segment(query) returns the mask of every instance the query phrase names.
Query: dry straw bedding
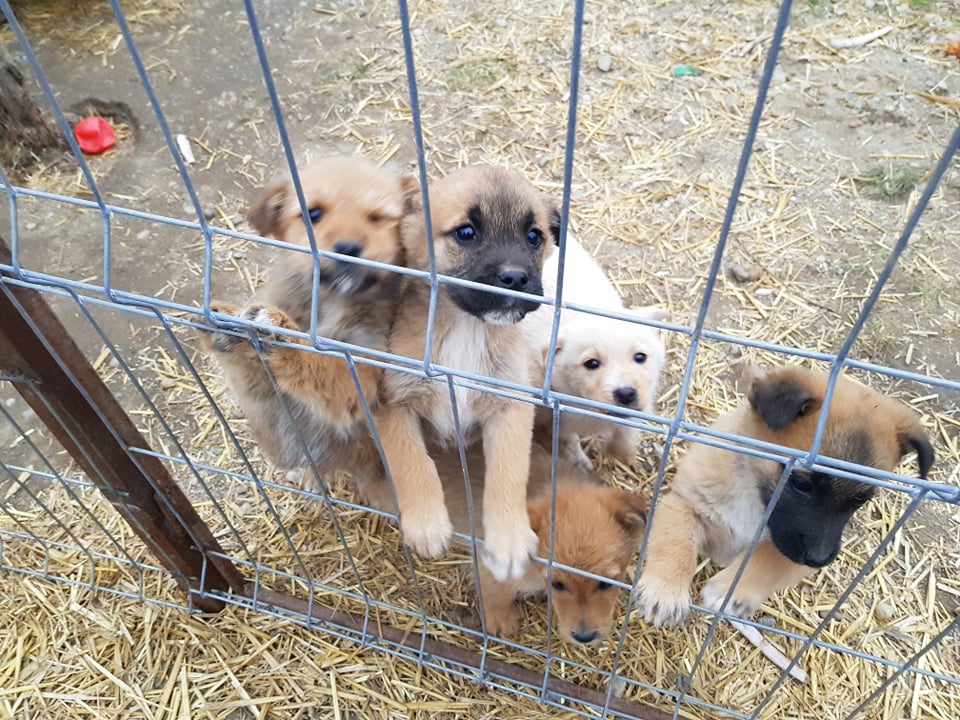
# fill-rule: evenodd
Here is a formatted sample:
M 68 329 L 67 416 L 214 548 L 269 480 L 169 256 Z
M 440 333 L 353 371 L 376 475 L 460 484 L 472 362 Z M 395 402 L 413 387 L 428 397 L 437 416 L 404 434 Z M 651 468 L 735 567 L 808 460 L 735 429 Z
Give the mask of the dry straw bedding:
M 864 11 L 860 2 L 798 5 L 727 252 L 728 263 L 762 271 L 747 283 L 721 278 L 707 326 L 732 335 L 825 352 L 837 350 L 917 195 L 914 189 L 896 203 L 877 198 L 861 179 L 880 166 L 930 168 L 960 113 L 947 100 L 960 98 L 960 69 L 940 48 L 960 32 L 943 2 Z M 192 616 L 174 607 L 184 598 L 164 575 L 101 560 L 95 583 L 159 601 L 159 605 L 8 573 L 0 603 L 0 716 L 42 718 L 531 717 L 559 714 L 507 693 L 496 692 L 264 615 L 232 607 L 213 617 Z M 773 20 L 773 4 L 746 1 L 697 5 L 603 2 L 587 8 L 583 89 L 572 211 L 577 233 L 603 262 L 630 303 L 661 303 L 679 324 L 690 325 L 696 314 Z M 566 5 L 454 4 L 427 1 L 413 4 L 420 86 L 432 175 L 464 162 L 493 162 L 517 167 L 550 193 L 561 188 L 571 10 Z M 319 40 L 270 47 L 294 139 L 321 152 L 352 148 L 403 166 L 413 158 L 396 12 L 389 3 L 315 11 L 301 7 L 289 33 Z M 960 523 L 956 509 L 928 503 L 912 521 L 822 634 L 826 641 L 893 660 L 905 660 L 950 621 L 960 598 Z M 957 171 L 951 171 L 853 353 L 858 358 L 957 380 L 960 315 L 955 283 L 960 255 Z M 353 584 L 325 509 L 279 487 L 260 495 L 245 482 L 208 472 L 220 505 L 259 565 L 299 574 L 270 508 L 279 515 L 313 578 Z M 122 346 L 190 456 L 211 466 L 244 473 L 230 441 L 167 338 L 148 323 L 130 321 L 136 327 Z M 761 617 L 800 636 L 809 633 L 907 505 L 905 495 L 886 492 L 857 517 L 840 559 L 817 577 L 765 604 Z M 281 163 L 262 102 L 233 133 L 207 130 L 193 138 L 202 172 L 228 179 L 214 202 L 215 223 L 238 226 L 247 196 Z M 765 717 L 842 717 L 893 670 L 824 649 L 812 649 L 802 662 L 811 684 L 784 686 Z M 736 710 L 750 711 L 779 672 L 729 627 L 722 625 L 693 681 L 693 695 Z M 344 509 L 338 515 L 368 592 L 410 609 L 415 603 L 397 531 L 379 519 Z M 688 670 L 706 633 L 707 619 L 698 617 L 680 628 L 653 630 L 632 618 L 621 673 L 668 689 Z M 688 418 L 705 422 L 738 401 L 732 380 L 739 362 L 784 362 L 779 354 L 707 341 L 699 351 L 688 403 Z M 905 399 L 923 416 L 940 458 L 932 479 L 956 484 L 959 453 L 957 396 L 873 375 L 859 378 Z M 912 676 L 896 683 L 864 713 L 869 718 L 960 718 L 960 689 Z M 470 625 L 472 602 L 462 552 L 438 563 L 416 563 L 429 611 Z M 260 278 L 268 254 L 248 243 L 217 239 L 214 290 L 238 298 Z M 282 485 L 258 455 L 213 366 L 194 352 L 187 332 L 179 334 L 260 473 Z M 92 520 L 53 487 L 44 496 L 62 522 L 96 549 L 108 549 Z M 607 478 L 626 487 L 649 488 L 659 459 L 653 439 L 633 464 L 603 466 Z M 689 344 L 686 335 L 672 332 L 659 408 L 672 415 Z M 105 63 L 122 51 L 105 19 L 93 16 L 71 38 Z M 229 552 L 243 555 L 239 543 L 190 473 L 171 466 Z M 83 498 L 134 559 L 153 563 L 105 502 L 87 490 Z M 128 12 L 138 32 L 175 18 L 181 29 L 193 22 L 188 10 L 167 3 L 165 19 L 145 4 L 129 3 Z M 91 572 L 83 554 L 56 549 L 48 555 L 50 573 L 84 582 Z M 176 59 L 188 31 L 162 33 L 151 54 L 174 74 L 190 74 Z M 48 189 L 81 194 L 74 174 L 47 164 L 24 181 Z M 923 668 L 957 676 L 960 652 L 954 636 L 920 661 Z M 17 517 L 41 537 L 70 543 L 61 527 L 25 502 Z M 4 564 L 42 569 L 45 555 L 33 543 L 4 542 Z M 151 413 L 135 403 L 130 407 L 158 452 L 176 450 Z M 895 30 L 868 46 L 838 52 L 829 38 L 858 36 L 889 23 Z M 522 642 L 541 649 L 547 623 L 542 605 L 532 604 Z M 189 271 L 160 290 L 163 296 L 196 303 L 195 277 Z M 602 669 L 611 667 L 613 647 L 561 652 Z M 202 266 L 202 243 L 184 234 L 180 263 L 192 271 Z M 99 368 L 121 394 L 130 389 L 108 355 L 93 353 Z M 56 3 L 41 3 L 33 27 L 64 26 Z M 297 583 L 265 575 L 265 586 L 303 595 Z M 671 68 L 694 64 L 704 75 L 673 79 Z M 536 668 L 536 660 L 505 648 L 499 656 Z M 108 188 L 112 156 L 94 166 Z M 604 52 L 613 58 L 609 73 L 595 67 Z M 356 611 L 346 599 L 330 597 L 331 607 Z M 458 633 L 438 631 L 439 637 L 470 646 Z M 379 620 L 401 626 L 408 620 L 383 612 Z M 668 708 L 650 692 L 635 698 Z M 691 718 L 714 714 L 683 706 Z M 567 668 L 568 679 L 596 682 Z

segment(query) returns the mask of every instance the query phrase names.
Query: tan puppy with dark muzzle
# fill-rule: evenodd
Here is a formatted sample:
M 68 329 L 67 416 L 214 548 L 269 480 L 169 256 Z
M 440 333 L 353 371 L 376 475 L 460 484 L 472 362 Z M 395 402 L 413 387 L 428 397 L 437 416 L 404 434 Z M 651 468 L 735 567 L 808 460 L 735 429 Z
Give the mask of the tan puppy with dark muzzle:
M 623 582 L 641 541 L 645 524 L 647 502 L 639 494 L 603 485 L 593 476 L 561 459 L 557 469 L 557 486 L 553 530 L 552 604 L 559 634 L 563 640 L 586 645 L 596 644 L 609 634 L 620 595 L 619 588 L 606 580 L 593 578 L 555 566 L 562 565 Z M 498 581 L 485 566 L 479 567 L 480 595 L 487 632 L 505 638 L 517 635 L 522 615 L 517 599 L 546 593 L 548 576 L 546 564 L 530 563 L 522 578 Z M 535 443 L 531 449 L 527 510 L 531 525 L 538 538 L 537 554 L 547 560 L 550 556 L 552 508 L 551 456 Z M 469 536 L 471 528 L 464 477 L 457 448 L 432 449 L 449 508 L 452 524 L 457 532 Z M 483 453 L 474 445 L 466 453 L 474 512 L 479 513 L 482 506 L 484 468 Z M 388 487 L 384 482 L 370 499 L 374 506 L 389 510 L 396 509 Z
M 654 625 L 677 624 L 687 613 L 691 600 L 690 589 L 699 557 L 706 556 L 726 568 L 712 577 L 702 591 L 702 605 L 717 611 L 726 597 L 784 469 L 783 463 L 695 443 L 680 463 L 674 480 L 654 510 L 645 565 L 636 589 L 636 600 L 646 621 Z M 793 584 L 833 561 L 839 552 L 842 532 L 852 514 L 872 497 L 875 488 L 868 484 L 798 467 L 792 471 L 725 610 L 738 616 L 752 615 L 770 595 Z M 842 376 L 837 381 L 820 450 L 821 455 L 890 472 L 907 452 L 916 451 L 921 478 L 925 477 L 934 460 L 934 452 L 916 416 L 907 406 Z M 827 383 L 828 375 L 794 366 L 776 369 L 754 378 L 748 393 L 748 402 L 720 417 L 711 428 L 802 451 L 811 447 Z
M 263 331 L 264 354 L 260 356 L 246 338 L 218 330 L 209 337 L 208 346 L 216 356 L 260 446 L 273 463 L 283 469 L 314 467 L 321 477 L 338 470 L 351 470 L 360 483 L 384 478 L 382 464 L 370 436 L 356 384 L 345 358 L 272 345 L 280 336 Z M 402 266 L 405 256 L 399 237 L 399 225 L 418 192 L 415 180 L 395 174 L 358 157 L 328 157 L 313 162 L 299 171 L 317 249 Z M 316 335 L 383 351 L 403 277 L 393 272 L 321 257 Z M 257 323 L 305 332 L 310 330 L 314 259 L 310 253 L 282 250 L 267 279 L 245 308 L 219 302 L 211 303 L 212 310 Z M 258 233 L 306 247 L 309 241 L 292 180 L 273 183 L 263 190 L 250 210 L 250 221 Z M 357 362 L 355 366 L 367 403 L 376 408 L 382 370 Z M 264 369 L 264 362 L 275 379 L 280 397 Z
M 549 200 L 517 173 L 491 167 L 468 167 L 431 184 L 430 195 L 433 237 L 437 273 L 494 287 L 542 295 L 541 277 L 545 245 L 554 241 L 559 216 Z M 457 433 L 448 385 L 443 381 L 395 371 L 384 375 L 384 405 L 377 417 L 377 427 L 395 487 L 405 542 L 423 556 L 436 557 L 447 549 L 452 530 L 441 481 L 425 446 L 428 438 L 447 445 L 456 440 Z M 538 542 L 527 517 L 525 503 L 534 412 L 532 405 L 488 393 L 456 388 L 459 429 L 469 444 L 471 436 L 481 436 L 486 463 L 483 519 L 485 542 L 482 558 L 496 578 L 521 577 Z M 533 301 L 443 282 L 438 290 L 431 360 L 435 365 L 520 384 L 530 383 L 529 361 L 517 322 L 540 305 Z M 390 334 L 389 351 L 411 358 L 424 358 L 428 328 L 429 282 L 409 280 Z M 403 224 L 402 235 L 409 266 L 425 270 L 430 266 L 423 214 L 409 217 Z

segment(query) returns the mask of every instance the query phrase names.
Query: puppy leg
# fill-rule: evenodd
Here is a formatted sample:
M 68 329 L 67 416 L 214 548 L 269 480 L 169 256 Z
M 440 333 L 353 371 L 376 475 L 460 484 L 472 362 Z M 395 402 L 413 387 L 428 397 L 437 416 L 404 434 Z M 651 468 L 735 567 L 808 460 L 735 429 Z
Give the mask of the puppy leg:
M 313 411 L 335 426 L 346 428 L 364 419 L 364 411 L 353 376 L 345 359 L 279 346 L 269 348 L 266 361 L 280 389 L 311 407 Z M 240 317 L 261 324 L 296 331 L 301 329 L 286 313 L 274 307 L 253 305 L 245 309 Z M 375 406 L 382 369 L 358 363 L 356 368 L 361 387 L 369 405 Z M 266 340 L 279 341 L 282 336 L 263 334 Z M 308 347 L 307 343 L 291 338 L 282 338 Z
M 774 593 L 797 584 L 804 578 L 815 572 L 816 568 L 793 563 L 778 551 L 770 540 L 762 540 L 750 557 L 726 607 L 726 613 L 744 617 L 752 615 Z M 703 588 L 702 601 L 704 606 L 713 610 L 719 610 L 742 563 L 745 553 L 740 553 L 732 563 L 712 577 Z
M 486 467 L 483 506 L 484 538 L 483 561 L 497 580 L 522 577 L 532 556 L 538 548 L 538 538 L 531 528 L 526 505 L 526 491 L 529 474 L 534 414 L 533 406 L 521 402 L 507 401 L 488 417 L 483 426 L 483 444 Z
M 655 509 L 643 571 L 635 589 L 634 599 L 647 623 L 657 626 L 677 624 L 687 615 L 691 601 L 690 587 L 695 573 L 702 541 L 703 530 L 692 508 L 683 498 L 674 493 L 669 492 L 663 495 Z
M 375 417 L 376 425 L 392 479 L 399 509 L 401 529 L 406 543 L 422 556 L 432 558 L 442 555 L 447 549 L 453 530 L 444 499 L 444 491 L 435 465 L 427 452 L 418 415 L 407 406 L 394 405 L 381 408 Z
M 483 616 L 487 633 L 503 638 L 509 638 L 515 636 L 519 631 L 521 615 L 521 611 L 516 601 L 518 596 L 522 589 L 521 584 L 517 581 L 509 580 L 502 582 L 497 580 L 487 568 L 481 565 L 479 569 L 481 612 Z
M 581 446 L 580 437 L 578 433 L 570 428 L 570 422 L 571 418 L 561 416 L 560 425 L 560 437 L 559 444 L 562 455 L 566 460 L 576 467 L 589 472 L 594 470 L 594 465 Z
M 615 425 L 610 437 L 605 446 L 605 452 L 609 455 L 616 458 L 625 460 L 633 457 L 638 452 L 641 435 L 639 429 L 619 425 Z

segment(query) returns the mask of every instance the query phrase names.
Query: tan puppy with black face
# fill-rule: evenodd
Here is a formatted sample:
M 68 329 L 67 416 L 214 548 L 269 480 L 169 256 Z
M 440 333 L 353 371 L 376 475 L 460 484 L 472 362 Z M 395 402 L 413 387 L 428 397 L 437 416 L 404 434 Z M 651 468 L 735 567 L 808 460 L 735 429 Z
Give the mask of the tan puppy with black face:
M 354 378 L 344 358 L 272 345 L 279 336 L 266 330 L 259 335 L 267 343 L 261 356 L 246 338 L 222 331 L 212 332 L 207 344 L 224 369 L 226 378 L 267 457 L 281 469 L 314 467 L 321 476 L 339 470 L 353 470 L 359 481 L 383 479 L 382 465 L 367 426 Z M 344 260 L 321 258 L 318 312 L 316 319 L 316 335 L 381 351 L 386 349 L 388 331 L 403 278 L 395 273 L 349 263 L 347 258 L 362 258 L 402 266 L 405 258 L 398 227 L 417 193 L 417 183 L 356 157 L 327 157 L 311 163 L 298 172 L 318 249 L 342 254 Z M 311 296 L 314 261 L 310 253 L 282 250 L 264 285 L 244 308 L 221 302 L 211 303 L 213 310 L 259 324 L 307 332 L 311 324 Z M 255 201 L 248 218 L 258 233 L 307 247 L 308 237 L 292 181 L 280 181 L 267 186 Z M 376 407 L 382 370 L 359 362 L 355 369 L 368 404 Z M 267 365 L 280 391 L 279 397 L 263 366 Z
M 557 470 L 553 557 L 554 563 L 622 582 L 642 538 L 648 502 L 638 494 L 600 484 L 595 477 L 567 463 L 561 457 Z M 559 635 L 563 640 L 586 645 L 596 644 L 610 633 L 620 592 L 612 583 L 556 567 L 551 574 L 553 608 Z M 515 636 L 520 629 L 521 613 L 517 600 L 547 591 L 547 566 L 541 563 L 531 563 L 521 578 L 498 581 L 485 566 L 479 567 L 480 595 L 487 632 L 505 638 Z M 526 509 L 532 527 L 538 538 L 537 556 L 550 558 L 552 495 L 550 455 L 535 443 L 532 448 Z M 465 484 L 458 451 L 454 449 L 435 450 L 433 455 L 443 486 L 455 531 L 470 536 L 470 522 Z M 478 514 L 482 506 L 484 466 L 483 453 L 475 445 L 466 451 L 473 508 Z M 390 510 L 396 509 L 387 485 L 381 483 L 379 492 L 369 499 L 376 506 Z
M 561 314 L 551 379 L 551 390 L 620 408 L 652 413 L 656 390 L 665 358 L 665 349 L 656 329 L 645 325 L 563 308 Z M 663 320 L 669 315 L 664 309 L 653 307 L 626 309 L 616 290 L 598 263 L 569 233 L 566 237 L 563 280 L 563 301 L 650 320 Z M 581 447 L 581 436 L 592 436 L 599 440 L 605 454 L 625 459 L 636 453 L 640 440 L 640 430 L 601 419 L 567 412 L 560 415 L 560 450 L 568 461 L 586 470 L 593 470 L 593 464 Z M 534 370 L 534 384 L 542 385 L 549 362 L 548 356 L 555 308 L 546 305 L 522 324 Z M 544 294 L 555 298 L 559 271 L 559 249 L 553 248 L 544 265 Z M 536 419 L 537 426 L 550 427 L 554 417 L 548 408 L 537 408 Z
M 706 556 L 726 568 L 710 578 L 702 593 L 703 606 L 718 610 L 731 586 L 784 469 L 783 463 L 695 443 L 681 461 L 673 482 L 654 510 L 645 565 L 636 589 L 636 600 L 646 621 L 654 625 L 675 624 L 686 615 L 691 600 L 690 589 L 699 557 Z M 817 471 L 793 469 L 725 610 L 740 616 L 752 615 L 771 594 L 790 586 L 834 560 L 839 552 L 842 532 L 852 514 L 875 494 L 871 485 Z M 823 456 L 889 471 L 894 469 L 906 453 L 916 450 L 921 478 L 926 476 L 935 454 L 916 416 L 907 406 L 842 376 L 837 381 L 820 450 Z M 718 418 L 713 429 L 803 451 L 810 450 L 829 376 L 799 367 L 783 367 L 754 377 L 748 393 L 748 402 Z
M 559 218 L 551 203 L 519 174 L 491 167 L 472 167 L 459 170 L 431 185 L 430 200 L 437 273 L 490 286 L 542 295 L 541 276 L 545 245 L 552 241 Z M 426 449 L 426 438 L 449 444 L 458 436 L 447 382 L 389 371 L 384 378 L 384 405 L 377 417 L 377 427 L 396 490 L 405 542 L 422 555 L 434 558 L 446 550 L 453 530 L 437 470 Z M 537 544 L 525 507 L 534 406 L 493 394 L 456 388 L 459 429 L 466 438 L 481 436 L 486 463 L 483 520 L 485 539 L 483 560 L 497 578 L 521 577 Z M 440 285 L 436 308 L 431 361 L 440 366 L 520 384 L 530 383 L 529 363 L 517 322 L 540 305 L 533 301 L 446 283 Z M 389 351 L 411 358 L 424 358 L 431 290 L 427 281 L 409 280 L 390 334 Z M 403 221 L 402 236 L 409 266 L 425 270 L 429 268 L 424 217 L 416 214 Z

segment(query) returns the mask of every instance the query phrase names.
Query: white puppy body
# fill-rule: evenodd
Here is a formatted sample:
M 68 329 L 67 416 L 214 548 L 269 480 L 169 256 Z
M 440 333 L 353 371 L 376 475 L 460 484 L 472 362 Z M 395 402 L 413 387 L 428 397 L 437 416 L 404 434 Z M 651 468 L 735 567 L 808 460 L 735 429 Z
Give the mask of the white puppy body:
M 552 390 L 597 402 L 645 412 L 652 412 L 656 389 L 666 352 L 656 329 L 633 322 L 564 309 L 561 316 L 551 384 Z M 625 309 L 618 293 L 598 263 L 573 237 L 568 234 L 563 277 L 563 302 L 657 321 L 668 317 L 665 310 L 654 307 Z M 595 418 L 563 413 L 560 422 L 560 448 L 565 458 L 583 469 L 593 469 L 593 464 L 582 450 L 580 436 L 593 436 L 603 443 L 605 452 L 618 457 L 627 457 L 637 451 L 640 435 L 636 429 Z M 552 306 L 544 305 L 520 324 L 524 331 L 534 370 L 533 384 L 543 384 L 554 314 Z M 546 260 L 543 275 L 544 297 L 555 298 L 559 266 L 559 249 L 555 249 Z M 552 422 L 551 410 L 540 408 L 537 413 L 537 424 L 548 425 Z

